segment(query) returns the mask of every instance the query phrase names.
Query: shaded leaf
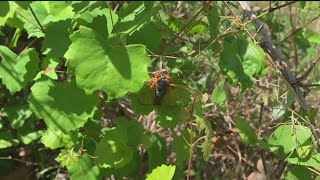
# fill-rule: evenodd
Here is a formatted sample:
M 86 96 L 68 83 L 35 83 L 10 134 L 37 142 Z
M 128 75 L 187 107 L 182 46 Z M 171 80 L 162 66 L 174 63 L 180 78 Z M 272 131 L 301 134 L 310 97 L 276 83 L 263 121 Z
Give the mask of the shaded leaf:
M 98 166 L 94 164 L 92 159 L 85 153 L 75 161 L 72 161 L 67 167 L 70 177 L 74 179 L 86 180 L 97 179 L 101 179 L 100 170 Z
M 54 130 L 59 130 L 65 133 L 83 126 L 89 118 L 92 118 L 96 109 L 97 109 L 96 105 L 98 104 L 98 98 L 95 94 L 91 95 L 86 95 L 85 92 L 77 87 L 74 81 L 62 83 L 58 83 L 46 78 L 42 78 L 34 84 L 31 89 L 32 92 L 27 100 L 29 101 L 31 110 L 35 113 L 37 117 L 43 119 L 48 127 Z
M 47 26 L 42 48 L 43 54 L 47 55 L 47 57 L 52 58 L 58 58 L 63 57 L 68 48 L 71 43 L 71 41 L 69 38 L 69 33 L 71 25 L 71 20 L 67 20 L 63 21 L 60 21 L 51 23 Z
M 308 179 L 312 179 L 311 176 L 311 172 L 306 167 L 302 166 L 294 166 L 290 168 L 289 169 L 283 177 L 286 180 L 299 180 Z
M 239 117 L 236 117 L 235 124 L 236 122 L 236 126 L 239 132 L 239 134 L 241 138 L 245 143 L 250 144 L 254 144 L 258 142 L 258 138 L 255 132 L 254 131 L 247 122 L 243 119 Z
M 123 6 L 118 13 L 119 17 L 119 21 L 114 25 L 113 33 L 122 33 L 129 34 L 129 35 L 135 31 L 140 29 L 144 24 L 149 22 L 151 18 L 151 17 L 155 16 L 160 9 L 160 6 L 156 5 L 155 6 L 155 2 L 147 1 L 143 2 L 141 1 L 137 1 L 135 2 L 131 2 Z
M 4 46 L 0 46 L 0 56 L 2 57 L 2 61 L 0 64 L 0 78 L 2 78 L 2 83 L 5 85 L 12 95 L 15 93 L 19 91 L 24 87 L 25 87 L 28 82 L 32 81 L 32 80 L 39 68 L 38 65 L 39 61 L 38 53 L 33 49 L 28 49 L 24 51 L 19 55 L 17 55 L 11 51 L 11 50 Z

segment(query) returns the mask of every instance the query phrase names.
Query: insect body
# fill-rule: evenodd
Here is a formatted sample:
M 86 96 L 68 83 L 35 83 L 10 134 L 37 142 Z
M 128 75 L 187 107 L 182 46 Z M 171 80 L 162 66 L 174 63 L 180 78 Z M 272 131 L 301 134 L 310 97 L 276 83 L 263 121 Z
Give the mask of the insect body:
M 161 102 L 163 98 L 167 92 L 168 88 L 170 88 L 170 77 L 169 75 L 164 73 L 166 71 L 155 71 L 157 72 L 152 73 L 154 77 L 150 79 L 149 84 L 150 82 L 150 87 L 153 91 L 154 89 L 154 104 L 157 105 L 161 105 Z
M 179 85 L 171 82 L 171 78 L 165 70 L 160 70 L 162 71 L 157 71 L 150 73 L 150 79 L 147 86 L 141 90 L 141 91 L 138 95 L 137 99 L 139 103 L 139 104 L 146 105 L 160 106 L 171 107 L 176 107 L 179 103 L 179 106 L 187 106 L 188 103 L 190 103 L 190 96 L 197 95 L 196 91 L 195 91 L 188 87 L 184 85 Z

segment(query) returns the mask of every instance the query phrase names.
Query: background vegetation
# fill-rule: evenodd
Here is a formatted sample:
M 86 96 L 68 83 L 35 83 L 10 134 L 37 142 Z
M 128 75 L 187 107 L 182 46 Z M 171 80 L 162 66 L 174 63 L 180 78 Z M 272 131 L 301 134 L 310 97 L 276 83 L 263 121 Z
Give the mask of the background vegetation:
M 195 2 L 109 2 L 105 1 L 49 2 L 11 2 L 0 1 L 0 8 L 0 172 L 1 179 L 151 179 L 305 179 L 319 179 L 320 172 L 319 135 L 318 123 L 320 67 L 319 62 L 320 25 L 319 16 L 320 4 L 316 2 L 214 2 L 207 1 Z M 140 103 L 147 97 L 149 73 L 161 69 L 166 69 L 172 78 L 170 82 L 178 86 L 165 95 L 175 101 L 173 106 L 156 106 Z

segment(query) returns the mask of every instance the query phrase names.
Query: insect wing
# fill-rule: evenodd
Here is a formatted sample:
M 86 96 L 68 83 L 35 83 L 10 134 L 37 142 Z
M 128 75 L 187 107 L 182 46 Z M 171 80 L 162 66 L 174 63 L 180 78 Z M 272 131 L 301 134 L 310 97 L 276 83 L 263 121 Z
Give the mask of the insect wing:
M 149 83 L 147 84 L 141 89 L 139 94 L 137 96 L 138 103 L 142 105 L 154 105 L 155 92 L 155 88 L 150 88 Z

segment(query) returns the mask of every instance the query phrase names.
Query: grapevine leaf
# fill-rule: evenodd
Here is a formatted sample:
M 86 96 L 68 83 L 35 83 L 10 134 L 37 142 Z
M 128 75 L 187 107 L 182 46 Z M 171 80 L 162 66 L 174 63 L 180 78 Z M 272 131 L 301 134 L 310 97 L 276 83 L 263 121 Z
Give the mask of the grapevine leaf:
M 104 136 L 97 145 L 96 147 L 95 156 L 99 157 L 97 159 L 100 164 L 105 164 L 109 167 L 115 168 L 119 168 L 129 163 L 132 159 L 134 151 L 134 148 L 129 146 L 128 143 L 128 135 L 127 128 L 128 128 L 124 122 L 126 122 L 126 121 L 122 119 L 118 119 L 118 123 L 116 127 L 107 129 L 104 135 Z
M 79 153 L 74 151 L 74 147 L 70 148 L 72 149 L 62 149 L 59 155 L 54 159 L 58 162 L 64 167 L 68 167 L 69 166 L 73 163 L 77 163 L 79 160 L 80 155 Z
M 312 154 L 312 155 L 308 157 L 310 158 L 304 159 L 300 158 L 296 153 L 292 153 L 294 154 L 288 158 L 287 161 L 292 164 L 295 164 L 303 166 L 309 166 L 314 168 L 318 170 L 320 170 L 320 162 L 319 164 L 320 158 L 320 153 Z
M 310 128 L 303 126 L 296 126 L 292 127 L 291 125 L 283 125 L 279 127 L 269 136 L 268 141 L 268 143 L 272 145 L 276 145 L 278 147 L 273 147 L 272 150 L 273 151 L 277 154 L 284 157 L 292 151 L 298 147 L 302 146 L 311 136 L 311 132 Z
M 233 84 L 240 84 L 241 92 L 243 92 L 248 88 L 252 86 L 251 78 L 255 76 L 263 76 L 267 70 L 265 67 L 265 54 L 262 49 L 249 40 L 243 39 L 237 39 L 232 42 L 224 41 L 224 48 L 220 55 L 220 59 L 219 64 L 221 70 L 229 79 Z
M 58 58 L 63 57 L 68 48 L 71 43 L 71 41 L 69 38 L 69 29 L 71 25 L 71 20 L 67 20 L 63 21 L 60 21 L 51 23 L 47 26 L 42 48 L 43 54 L 47 55 L 47 57 L 54 58 Z
M 40 26 L 36 20 L 30 9 L 26 10 L 20 9 L 22 10 L 17 10 L 20 15 L 18 17 L 25 23 L 24 26 L 24 27 L 28 34 L 28 37 L 35 37 L 39 38 L 44 36 L 44 34 L 41 30 Z M 41 26 L 45 28 L 48 23 L 54 20 L 54 18 L 47 9 L 46 7 L 48 7 L 48 2 L 33 1 L 30 5 L 37 17 L 41 25 Z
M 27 10 L 28 8 L 30 3 L 32 3 L 32 1 L 15 1 L 16 4 L 23 9 Z
M 58 79 L 57 72 L 56 74 L 55 69 L 59 63 L 59 60 L 57 59 L 48 58 L 44 58 L 43 60 L 42 58 L 42 63 L 41 68 L 45 70 L 40 71 L 36 76 L 34 79 L 35 81 L 41 78 L 42 73 L 43 74 L 47 76 L 52 79 L 56 80 Z
M 184 138 L 189 139 L 189 137 L 190 135 L 186 133 L 188 131 L 183 131 L 185 132 L 183 136 L 179 136 L 174 133 L 173 136 L 172 147 L 173 149 L 176 153 L 176 163 L 178 168 L 182 166 L 184 162 L 188 160 L 189 156 L 189 151 L 190 147 L 189 146 L 184 139 Z M 186 136 L 187 135 L 189 136 Z
M 15 2 L 11 1 L 1 1 L 0 4 L 1 9 L 0 14 L 0 26 L 2 26 L 6 23 L 7 19 L 14 16 L 15 11 L 17 8 L 18 7 Z
M 65 55 L 67 62 L 67 66 L 69 67 L 70 71 L 75 73 L 78 86 L 86 90 L 87 93 L 91 93 L 96 90 L 103 90 L 107 93 L 109 98 L 119 98 L 124 96 L 128 92 L 136 92 L 140 90 L 144 84 L 144 80 L 148 79 L 147 66 L 150 62 L 150 60 L 145 50 L 145 47 L 141 45 L 131 45 L 123 47 L 111 47 L 106 40 L 93 30 L 82 26 L 80 26 L 80 30 L 75 32 L 71 37 L 72 43 Z
M 69 165 L 67 167 L 70 177 L 73 179 L 85 180 L 89 179 L 101 179 L 100 175 L 100 170 L 98 166 L 94 164 L 90 157 L 86 154 L 84 154 L 75 161 L 71 161 Z
M 320 33 L 318 33 L 311 31 L 307 29 L 304 29 L 303 34 L 303 35 L 307 40 L 308 38 L 308 41 L 312 43 L 316 43 L 319 44 L 320 42 Z
M 161 39 L 161 35 L 160 31 L 154 23 L 149 23 L 141 28 L 140 30 L 136 31 L 130 36 L 127 39 L 127 44 L 142 44 L 146 46 L 147 48 L 153 52 L 157 52 L 160 44 Z M 152 34 L 152 36 L 146 36 L 146 34 Z
M 154 4 L 156 3 L 149 1 L 141 2 L 143 1 L 137 1 L 135 2 L 131 2 L 127 4 L 121 8 L 118 14 L 119 16 L 119 20 L 114 26 L 113 33 L 122 33 L 129 34 L 129 35 L 135 31 L 135 30 L 139 30 L 144 24 L 149 22 L 151 18 L 152 17 L 157 14 L 157 13 L 160 9 L 160 6 Z
M 166 162 L 167 151 L 165 141 L 161 138 L 156 135 L 152 134 L 147 136 L 146 137 L 146 138 L 143 145 L 147 150 L 148 156 L 149 157 L 148 162 L 149 166 L 148 166 L 150 171 L 156 167 Z
M 52 14 L 56 21 L 70 19 L 74 17 L 74 14 L 72 6 L 71 7 L 70 2 L 60 1 L 50 1 L 48 2 L 49 10 L 50 14 Z
M 45 122 L 48 127 L 54 130 L 60 130 L 64 133 L 71 131 L 83 126 L 89 118 L 92 118 L 96 109 L 97 109 L 98 99 L 95 94 L 91 95 L 86 95 L 85 92 L 77 87 L 74 81 L 63 83 L 57 83 L 47 78 L 42 78 L 33 85 L 31 89 L 32 92 L 28 100 L 31 110 L 35 113 L 38 118 L 42 118 Z M 79 103 L 81 105 L 79 108 Z
M 11 132 L 7 131 L 8 132 L 0 132 L 0 149 L 6 148 L 9 147 L 18 145 L 19 141 L 16 139 L 14 139 L 13 134 L 12 136 Z
M 208 24 L 205 23 L 205 22 L 198 20 L 196 21 L 194 21 L 190 26 L 187 31 L 187 34 L 192 36 L 200 33 L 205 33 L 208 29 Z
M 39 139 L 43 133 L 43 131 L 39 130 L 40 131 L 30 130 L 25 130 L 21 131 L 21 129 L 18 134 L 18 136 L 24 144 L 29 144 L 33 141 Z
M 95 30 L 99 34 L 105 38 L 110 37 L 113 29 L 113 24 L 117 22 L 118 20 L 118 15 L 108 9 L 104 8 L 105 9 L 97 8 L 91 11 L 86 11 L 77 16 L 76 21 L 77 19 L 78 24 Z
M 10 122 L 12 128 L 16 129 L 21 128 L 24 124 L 26 120 L 27 119 L 32 115 L 32 111 L 29 109 L 28 105 L 23 105 L 19 106 L 15 105 L 16 106 L 8 106 L 4 108 L 4 112 L 6 113 L 8 121 Z
M 226 94 L 224 90 L 224 83 L 222 80 L 218 85 L 213 91 L 211 97 L 211 101 L 219 106 L 222 106 L 225 101 L 226 97 Z
M 0 64 L 0 78 L 2 78 L 2 83 L 5 85 L 12 95 L 17 92 L 21 90 L 27 83 L 31 81 L 38 70 L 39 69 L 37 64 L 38 64 L 40 60 L 39 60 L 37 52 L 33 49 L 28 49 L 24 51 L 19 55 L 17 55 L 11 51 L 11 50 L 4 46 L 0 46 L 0 56 L 2 57 L 2 61 Z
M 47 147 L 51 149 L 54 149 L 62 147 L 70 147 L 74 145 L 72 138 L 75 137 L 73 132 L 71 135 L 70 133 L 66 134 L 63 133 L 59 130 L 53 130 L 49 128 L 48 128 L 46 132 L 43 135 L 41 139 L 41 142 Z
M 294 166 L 290 168 L 289 169 L 281 179 L 290 180 L 297 180 L 308 179 L 312 179 L 311 176 L 311 171 L 306 168 L 308 167 L 301 166 L 295 165 L 297 166 Z
M 236 117 L 235 124 L 236 122 L 236 126 L 239 132 L 239 134 L 241 138 L 245 143 L 250 144 L 254 144 L 258 142 L 258 138 L 255 132 L 254 131 L 247 122 L 243 119 L 239 117 Z
M 146 180 L 160 180 L 164 179 L 167 180 L 171 180 L 175 172 L 175 170 L 176 166 L 169 165 L 169 166 L 163 164 L 163 165 L 156 167 L 158 168 L 153 169 L 151 174 L 149 174 Z

